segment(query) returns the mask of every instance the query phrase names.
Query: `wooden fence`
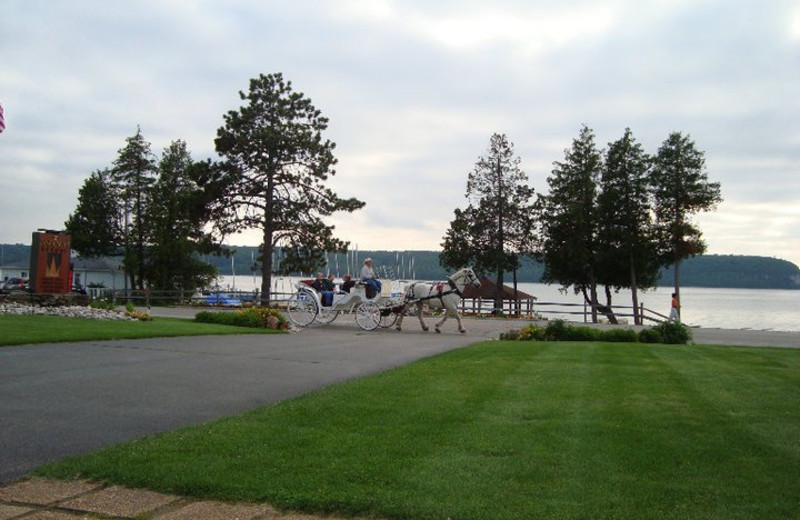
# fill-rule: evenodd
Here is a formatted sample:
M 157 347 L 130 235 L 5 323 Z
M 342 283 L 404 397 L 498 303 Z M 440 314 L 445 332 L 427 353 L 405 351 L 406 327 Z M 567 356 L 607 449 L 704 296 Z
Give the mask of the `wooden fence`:
M 233 307 L 256 304 L 260 301 L 260 291 L 216 291 L 192 294 L 181 291 L 156 291 L 88 289 L 89 297 L 108 299 L 115 303 L 122 305 L 129 301 L 138 306 L 149 307 L 155 305 L 192 305 L 196 306 Z M 460 311 L 463 315 L 480 316 L 499 315 L 532 319 L 564 319 L 568 321 L 582 321 L 588 323 L 592 320 L 591 307 L 585 303 L 555 302 L 539 301 L 535 299 L 513 300 L 504 300 L 502 309 L 495 309 L 495 300 L 470 298 L 461 300 Z M 633 323 L 634 319 L 633 306 L 612 305 L 611 309 L 615 317 L 622 323 Z M 640 305 L 640 315 L 645 320 L 651 322 L 660 322 L 668 320 L 666 316 Z M 294 293 L 276 292 L 270 294 L 269 300 L 279 305 L 286 302 Z M 604 322 L 605 314 L 598 309 L 598 317 Z

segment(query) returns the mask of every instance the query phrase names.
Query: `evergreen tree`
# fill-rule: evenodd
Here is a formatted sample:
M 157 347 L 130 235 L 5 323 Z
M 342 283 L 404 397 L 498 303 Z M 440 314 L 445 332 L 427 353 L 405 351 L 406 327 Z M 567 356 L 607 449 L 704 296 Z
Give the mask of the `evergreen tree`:
M 638 296 L 638 288 L 652 288 L 657 284 L 659 273 L 655 235 L 651 213 L 649 186 L 647 180 L 650 160 L 640 144 L 635 141 L 631 131 L 628 127 L 622 138 L 609 144 L 602 173 L 598 200 L 599 210 L 599 240 L 600 244 L 599 265 L 599 279 L 606 286 L 607 306 L 611 306 L 610 289 L 630 288 L 635 323 L 640 324 Z
M 691 216 L 696 213 L 713 209 L 721 200 L 720 184 L 709 182 L 705 167 L 704 153 L 697 149 L 693 141 L 679 132 L 672 132 L 662 144 L 657 153 L 649 179 L 653 190 L 655 216 L 658 229 L 663 265 L 674 265 L 674 289 L 680 306 L 680 268 L 681 260 L 703 253 L 706 248 L 701 232 L 691 221 Z
M 581 292 L 592 310 L 593 321 L 597 322 L 597 275 L 599 250 L 598 237 L 598 227 L 597 187 L 603 164 L 601 152 L 596 149 L 593 131 L 584 125 L 578 138 L 573 140 L 571 149 L 565 150 L 564 162 L 554 162 L 554 168 L 548 180 L 549 193 L 541 198 L 542 249 L 540 256 L 545 264 L 545 270 L 542 278 L 545 283 L 559 282 L 565 289 L 572 286 L 575 293 Z
M 286 255 L 278 268 L 283 272 L 300 269 L 308 271 L 323 263 L 325 253 L 346 250 L 348 243 L 334 238 L 333 227 L 325 224 L 323 218 L 339 211 L 353 212 L 365 204 L 354 198 L 342 199 L 324 184 L 335 172 L 334 143 L 321 137 L 329 123 L 302 93 L 294 92 L 291 84 L 279 73 L 252 78 L 248 93 L 239 92 L 245 105 L 224 115 L 225 125 L 218 130 L 215 142 L 217 151 L 224 159 L 223 166 L 206 180 L 205 187 L 214 191 L 212 207 L 216 230 L 222 235 L 257 228 L 261 231 L 262 298 L 267 303 L 273 270 L 272 253 L 279 246 Z
M 121 195 L 124 219 L 123 233 L 124 237 L 124 256 L 123 265 L 132 288 L 144 289 L 146 261 L 145 260 L 146 250 L 150 237 L 150 224 L 147 219 L 146 208 L 148 204 L 152 186 L 155 181 L 157 169 L 155 157 L 151 151 L 151 145 L 144 138 L 139 127 L 135 135 L 126 139 L 126 144 L 119 152 L 112 171 L 113 182 Z
M 84 182 L 79 191 L 78 204 L 74 213 L 70 214 L 65 224 L 66 230 L 70 233 L 72 248 L 82 256 L 87 258 L 114 255 L 122 244 L 123 238 L 121 224 L 122 212 L 111 181 L 111 173 L 107 169 L 94 171 Z
M 487 155 L 479 157 L 474 169 L 468 176 L 466 196 L 469 202 L 468 207 L 463 211 L 458 210 L 443 243 L 442 265 L 449 268 L 459 268 L 470 263 L 480 272 L 493 273 L 498 289 L 503 286 L 505 272 L 517 270 L 521 257 L 532 252 L 534 242 L 532 235 L 534 217 L 533 202 L 534 191 L 528 184 L 528 177 L 520 168 L 520 158 L 514 155 L 513 145 L 504 134 L 492 134 Z M 498 312 L 502 309 L 502 294 L 499 290 L 494 306 Z
M 200 191 L 192 175 L 196 167 L 184 141 L 179 140 L 172 142 L 164 152 L 158 164 L 159 176 L 153 187 L 147 210 L 148 219 L 151 223 L 151 244 L 147 258 L 147 278 L 154 289 L 171 291 L 182 289 L 190 291 L 209 282 L 216 274 L 216 269 L 199 260 L 197 253 L 209 251 L 209 240 L 203 230 L 207 216 L 198 200 Z

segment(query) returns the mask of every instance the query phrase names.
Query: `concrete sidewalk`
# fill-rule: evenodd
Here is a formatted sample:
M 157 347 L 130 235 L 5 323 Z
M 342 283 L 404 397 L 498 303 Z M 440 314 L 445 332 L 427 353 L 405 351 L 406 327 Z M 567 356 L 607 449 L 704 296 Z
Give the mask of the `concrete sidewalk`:
M 234 504 L 210 501 L 192 500 L 173 495 L 163 494 L 145 490 L 136 490 L 115 486 L 107 486 L 86 481 L 61 481 L 35 478 L 14 483 L 0 489 L 0 520 L 22 519 L 31 520 L 74 520 L 78 518 L 113 518 L 123 520 L 192 520 L 196 519 L 211 520 L 311 520 L 319 517 L 289 513 L 284 514 L 265 504 Z M 336 518 L 326 515 L 327 520 Z

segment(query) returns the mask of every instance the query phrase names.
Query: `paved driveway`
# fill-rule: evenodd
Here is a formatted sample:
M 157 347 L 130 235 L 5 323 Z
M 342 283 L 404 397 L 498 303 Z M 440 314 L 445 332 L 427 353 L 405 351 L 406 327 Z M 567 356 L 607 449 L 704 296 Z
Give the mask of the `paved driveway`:
M 294 334 L 261 336 L 252 335 L 88 342 L 0 348 L 0 484 L 15 479 L 44 462 L 95 450 L 103 446 L 186 425 L 208 421 L 286 399 L 332 383 L 374 373 L 490 337 L 499 337 L 493 326 L 462 335 L 455 332 L 455 323 L 447 323 L 444 334 L 422 333 L 417 323 L 409 323 L 402 334 L 392 330 L 362 331 L 347 317 L 331 326 L 310 328 Z

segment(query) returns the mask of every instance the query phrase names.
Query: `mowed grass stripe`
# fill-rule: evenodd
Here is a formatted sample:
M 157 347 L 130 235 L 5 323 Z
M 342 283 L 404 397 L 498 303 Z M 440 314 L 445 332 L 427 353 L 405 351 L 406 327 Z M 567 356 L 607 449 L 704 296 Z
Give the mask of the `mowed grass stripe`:
M 188 319 L 170 318 L 155 318 L 151 321 L 119 321 L 87 319 L 57 316 L 11 315 L 0 315 L 0 346 L 83 341 L 92 341 L 206 335 L 281 333 L 273 330 L 200 323 Z
M 75 475 L 201 497 L 268 502 L 291 509 L 400 518 L 510 519 L 515 518 L 795 518 L 800 510 L 800 474 L 796 448 L 787 440 L 800 438 L 797 381 L 800 375 L 796 351 L 763 349 L 754 357 L 749 349 L 584 343 L 487 342 L 212 424 L 177 431 L 120 446 L 45 468 L 41 473 L 65 477 Z

